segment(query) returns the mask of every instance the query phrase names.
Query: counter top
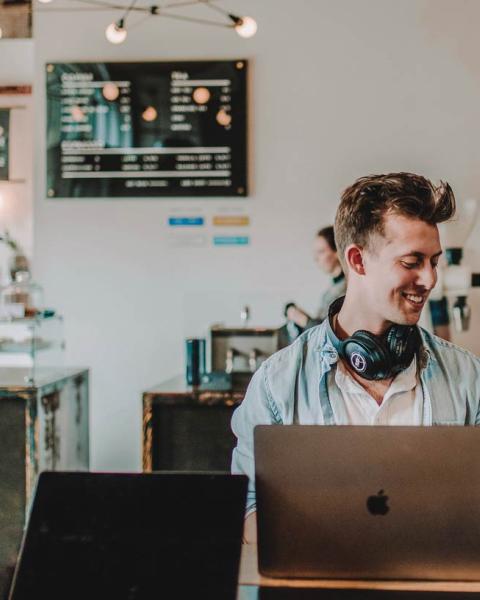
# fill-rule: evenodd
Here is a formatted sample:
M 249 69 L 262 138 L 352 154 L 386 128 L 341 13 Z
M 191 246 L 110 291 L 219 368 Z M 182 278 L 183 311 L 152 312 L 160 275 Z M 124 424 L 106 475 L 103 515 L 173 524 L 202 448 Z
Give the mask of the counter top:
M 217 384 L 203 384 L 199 386 L 192 386 L 187 384 L 183 375 L 179 375 L 163 382 L 143 392 L 143 400 L 144 406 L 154 405 L 159 404 L 163 405 L 168 404 L 172 405 L 191 404 L 202 406 L 235 406 L 241 403 L 245 395 L 246 388 L 251 377 L 251 373 L 245 374 L 233 374 L 231 385 L 221 381 Z
M 402 591 L 453 592 L 480 593 L 480 581 L 473 582 L 449 581 L 419 581 L 405 580 L 401 581 L 389 580 L 336 580 L 324 579 L 320 580 L 306 579 L 285 579 L 265 577 L 258 573 L 257 558 L 257 544 L 243 544 L 239 578 L 239 586 L 252 586 L 272 588 L 297 588 L 351 590 L 381 590 Z
M 39 368 L 35 369 L 35 380 L 34 384 L 30 384 L 26 381 L 32 372 L 32 369 L 27 367 L 0 367 L 0 390 L 5 390 L 9 392 L 19 392 L 38 388 L 81 374 L 88 370 L 87 368 L 79 367 L 61 368 L 63 367 Z

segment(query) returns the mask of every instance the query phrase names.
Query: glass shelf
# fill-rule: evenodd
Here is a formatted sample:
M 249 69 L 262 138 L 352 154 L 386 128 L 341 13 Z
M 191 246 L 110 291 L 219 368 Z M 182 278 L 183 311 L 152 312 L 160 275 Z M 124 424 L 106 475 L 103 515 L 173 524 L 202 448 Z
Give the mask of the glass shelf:
M 64 352 L 65 346 L 63 328 L 63 319 L 60 315 L 47 316 L 38 315 L 32 318 L 0 319 L 0 367 L 26 367 L 29 373 L 26 380 L 33 385 L 35 378 L 35 373 L 39 368 L 48 367 L 62 367 L 64 363 Z
M 59 315 L 54 314 L 50 316 L 44 316 L 40 314 L 33 317 L 11 318 L 6 319 L 4 318 L 0 318 L 0 325 L 13 324 L 37 325 L 43 322 L 58 320 L 62 321 L 63 317 Z

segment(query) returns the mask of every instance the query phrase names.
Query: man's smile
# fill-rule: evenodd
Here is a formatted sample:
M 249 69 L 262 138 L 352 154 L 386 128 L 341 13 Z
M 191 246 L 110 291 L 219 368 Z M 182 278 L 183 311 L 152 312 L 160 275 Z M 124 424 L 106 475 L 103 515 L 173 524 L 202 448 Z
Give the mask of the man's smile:
M 416 293 L 402 292 L 402 295 L 409 304 L 417 310 L 420 310 L 424 305 L 429 294 L 425 292 L 421 294 Z

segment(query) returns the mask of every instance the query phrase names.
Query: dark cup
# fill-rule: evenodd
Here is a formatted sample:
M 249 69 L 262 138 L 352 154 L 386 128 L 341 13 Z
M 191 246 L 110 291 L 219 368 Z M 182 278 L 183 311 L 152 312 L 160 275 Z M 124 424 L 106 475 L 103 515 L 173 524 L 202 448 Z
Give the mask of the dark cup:
M 206 346 L 205 338 L 191 338 L 186 340 L 185 344 L 186 346 L 186 380 L 188 385 L 199 385 L 201 381 L 202 376 L 205 372 Z

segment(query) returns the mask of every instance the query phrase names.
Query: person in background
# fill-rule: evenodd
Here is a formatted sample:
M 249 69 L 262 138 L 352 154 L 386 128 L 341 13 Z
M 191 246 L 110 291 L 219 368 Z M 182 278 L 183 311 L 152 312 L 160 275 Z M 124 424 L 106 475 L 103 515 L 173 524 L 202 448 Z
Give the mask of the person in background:
M 339 260 L 334 235 L 334 229 L 332 225 L 319 230 L 314 242 L 314 259 L 321 270 L 330 275 L 331 279 L 330 287 L 322 294 L 320 304 L 315 317 L 311 317 L 304 311 L 294 304 L 290 304 L 287 309 L 286 314 L 288 319 L 302 329 L 307 329 L 319 324 L 325 319 L 328 313 L 328 307 L 335 299 L 345 294 L 346 286 L 346 279 Z

